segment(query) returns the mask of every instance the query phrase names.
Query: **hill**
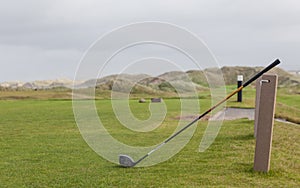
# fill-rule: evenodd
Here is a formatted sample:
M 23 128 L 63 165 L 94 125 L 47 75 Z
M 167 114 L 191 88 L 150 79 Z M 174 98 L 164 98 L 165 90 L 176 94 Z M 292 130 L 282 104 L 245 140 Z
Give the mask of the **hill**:
M 222 71 L 224 78 L 226 84 L 235 84 L 236 82 L 236 76 L 240 74 L 244 76 L 244 80 L 247 80 L 253 75 L 260 71 L 263 67 L 222 67 Z M 278 76 L 278 85 L 281 87 L 289 86 L 293 86 L 300 85 L 300 77 L 296 75 L 290 73 L 280 68 L 276 67 L 269 71 L 269 73 L 277 74 Z
M 97 79 L 91 79 L 86 81 L 76 82 L 74 86 L 72 80 L 64 79 L 49 80 L 28 82 L 24 83 L 19 81 L 13 82 L 8 82 L 0 83 L 0 90 L 46 90 L 58 88 L 69 90 L 71 88 L 89 88 L 94 87 L 100 91 L 109 91 L 113 90 L 119 92 L 142 93 L 149 94 L 167 92 L 167 93 L 188 92 L 207 90 L 209 87 L 216 86 L 223 84 L 220 80 L 222 74 L 226 85 L 231 85 L 236 84 L 237 75 L 244 75 L 244 80 L 248 80 L 251 76 L 260 71 L 264 67 L 240 67 L 242 66 L 231 67 L 225 66 L 220 69 L 214 68 L 210 68 L 202 70 L 190 70 L 186 72 L 176 71 L 167 72 L 155 77 L 149 75 L 143 74 L 130 75 L 130 74 L 111 75 Z M 278 75 L 279 81 L 279 87 L 283 87 L 300 86 L 300 76 L 296 74 L 292 74 L 280 68 L 276 67 L 269 72 L 274 73 Z M 207 80 L 210 80 L 210 86 Z
M 212 86 L 217 86 L 221 84 L 220 79 L 220 75 L 223 75 L 224 81 L 226 85 L 235 85 L 237 81 L 237 75 L 244 75 L 244 81 L 249 79 L 252 76 L 260 71 L 264 67 L 222 67 L 221 69 L 211 68 L 200 71 L 201 70 L 191 70 L 186 72 L 176 71 L 167 72 L 156 77 L 154 77 L 147 75 L 113 75 L 102 78 L 95 80 L 89 80 L 83 83 L 81 86 L 87 86 L 91 87 L 96 85 L 96 88 L 100 90 L 112 90 L 120 92 L 145 93 L 168 92 L 176 92 L 176 90 L 186 92 L 191 92 L 195 90 L 200 91 L 205 90 Z M 278 75 L 278 87 L 287 87 L 300 86 L 300 76 L 295 75 L 288 72 L 280 68 L 275 68 L 269 72 Z M 211 85 L 210 86 L 207 80 L 209 79 Z M 128 91 L 129 88 L 132 91 Z

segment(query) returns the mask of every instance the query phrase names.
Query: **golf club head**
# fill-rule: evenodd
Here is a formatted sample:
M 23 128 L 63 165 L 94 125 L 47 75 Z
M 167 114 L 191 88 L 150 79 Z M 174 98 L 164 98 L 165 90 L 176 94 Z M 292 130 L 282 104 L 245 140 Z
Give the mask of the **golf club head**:
M 130 156 L 126 155 L 119 155 L 119 162 L 121 166 L 126 167 L 131 167 L 135 166 L 136 163 L 134 161 Z

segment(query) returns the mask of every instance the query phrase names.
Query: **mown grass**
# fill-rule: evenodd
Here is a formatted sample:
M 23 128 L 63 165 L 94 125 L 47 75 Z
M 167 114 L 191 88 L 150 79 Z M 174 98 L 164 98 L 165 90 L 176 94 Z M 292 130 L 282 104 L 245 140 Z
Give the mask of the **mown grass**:
M 1 100 L 0 105 L 0 177 L 1 187 L 198 187 L 202 186 L 208 187 L 297 187 L 300 183 L 300 147 L 299 126 L 275 122 L 272 152 L 271 171 L 267 173 L 257 173 L 252 170 L 253 165 L 255 141 L 253 137 L 253 121 L 243 119 L 225 122 L 216 140 L 206 152 L 198 153 L 199 144 L 207 124 L 205 121 L 200 121 L 194 136 L 182 151 L 169 160 L 151 167 L 139 168 L 122 168 L 103 159 L 90 149 L 81 136 L 74 120 L 71 103 L 69 100 L 57 100 L 53 101 L 45 100 Z M 165 99 L 166 104 L 169 108 L 167 118 L 162 127 L 154 131 L 161 136 L 153 140 L 154 135 L 150 133 L 141 135 L 127 130 L 120 125 L 110 129 L 113 136 L 122 141 L 135 145 L 146 145 L 157 144 L 170 134 L 175 128 L 177 120 L 172 118 L 178 114 L 179 102 L 175 99 Z M 105 125 L 108 129 L 113 124 L 118 124 L 111 111 L 109 100 L 100 100 L 96 102 L 98 108 L 98 112 L 104 114 Z M 132 110 L 138 118 L 146 118 L 148 104 L 140 104 L 133 99 L 130 103 Z M 209 100 L 203 98 L 202 111 L 209 105 Z M 129 136 L 125 139 L 122 135 L 126 130 Z

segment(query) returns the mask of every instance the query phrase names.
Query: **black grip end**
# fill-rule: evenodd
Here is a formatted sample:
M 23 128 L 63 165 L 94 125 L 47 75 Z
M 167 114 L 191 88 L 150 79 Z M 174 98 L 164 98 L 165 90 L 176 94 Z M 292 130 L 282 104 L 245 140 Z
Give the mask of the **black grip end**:
M 263 74 L 267 72 L 271 69 L 279 64 L 280 64 L 280 60 L 278 59 L 275 60 L 275 61 L 262 70 L 254 76 L 249 80 L 243 84 L 243 87 L 245 87 L 261 76 Z
M 281 63 L 279 59 L 277 59 L 270 65 L 274 65 L 270 68 L 272 68 L 276 66 Z

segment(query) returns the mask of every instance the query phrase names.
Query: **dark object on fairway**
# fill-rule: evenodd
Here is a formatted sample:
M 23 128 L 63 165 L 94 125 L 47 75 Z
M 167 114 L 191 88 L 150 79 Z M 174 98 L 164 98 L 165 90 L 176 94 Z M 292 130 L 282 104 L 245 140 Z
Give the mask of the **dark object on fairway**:
M 151 102 L 154 103 L 158 103 L 162 102 L 162 99 L 160 98 L 151 98 Z
M 139 103 L 146 103 L 146 100 L 144 98 L 140 98 L 142 99 L 139 99 Z
M 119 155 L 119 162 L 121 166 L 126 167 L 132 167 L 134 166 L 150 155 L 152 153 L 157 150 L 175 137 L 189 127 L 206 115 L 223 103 L 240 91 L 251 83 L 265 73 L 280 63 L 280 62 L 278 59 L 273 62 L 273 63 L 266 67 L 258 73 L 251 78 L 241 86 L 235 90 L 225 98 L 215 105 L 206 111 L 187 125 L 160 144 L 155 148 L 138 160 L 139 161 L 134 162 L 134 161 L 130 156 L 126 155 Z

